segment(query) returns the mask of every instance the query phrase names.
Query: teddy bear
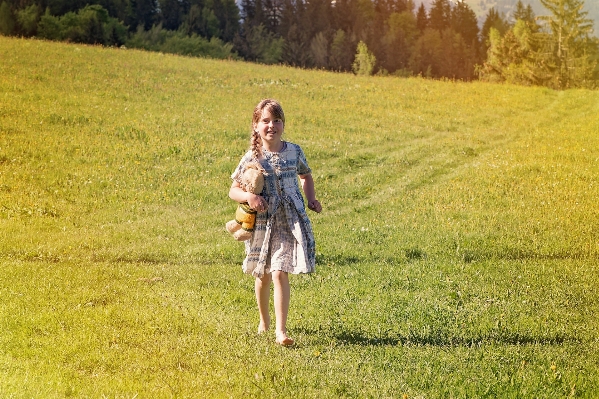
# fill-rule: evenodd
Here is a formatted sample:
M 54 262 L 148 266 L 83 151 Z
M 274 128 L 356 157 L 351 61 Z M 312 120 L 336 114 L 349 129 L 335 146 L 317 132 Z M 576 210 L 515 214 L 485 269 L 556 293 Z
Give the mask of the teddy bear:
M 226 230 L 233 235 L 233 238 L 238 241 L 243 241 L 247 240 L 251 237 L 254 227 L 257 212 L 251 208 L 247 203 L 240 203 L 237 208 L 234 219 L 226 223 Z M 241 176 L 241 180 L 240 185 L 243 190 L 255 194 L 260 194 L 264 186 L 264 178 L 265 172 L 258 162 L 249 162 L 246 166 Z

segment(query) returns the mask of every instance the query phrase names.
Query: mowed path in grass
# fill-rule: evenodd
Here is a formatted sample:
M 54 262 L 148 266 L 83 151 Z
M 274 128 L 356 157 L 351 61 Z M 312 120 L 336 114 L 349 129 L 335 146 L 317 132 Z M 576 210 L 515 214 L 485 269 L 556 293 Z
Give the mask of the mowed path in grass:
M 237 62 L 197 59 L 126 50 L 0 37 L 0 368 L 0 397 L 425 397 L 594 397 L 599 393 L 597 315 L 598 249 L 599 93 L 582 90 L 558 92 L 540 88 L 350 75 Z M 235 205 L 227 196 L 230 174 L 248 145 L 252 108 L 263 97 L 279 98 L 287 114 L 286 138 L 303 146 L 312 168 L 324 213 L 311 215 L 317 241 L 317 274 L 293 277 L 289 330 L 299 344 L 289 351 L 275 346 L 273 336 L 256 336 L 257 319 L 251 278 L 240 273 L 244 249 L 224 232 L 224 223 L 233 217 Z

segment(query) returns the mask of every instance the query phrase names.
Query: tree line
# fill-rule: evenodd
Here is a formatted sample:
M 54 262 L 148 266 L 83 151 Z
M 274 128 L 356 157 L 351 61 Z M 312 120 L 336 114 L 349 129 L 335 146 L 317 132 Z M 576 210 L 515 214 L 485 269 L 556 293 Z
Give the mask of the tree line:
M 554 88 L 593 87 L 598 83 L 599 43 L 593 35 L 593 25 L 583 8 L 584 0 L 541 0 L 549 15 L 536 16 L 530 6 L 518 1 L 513 15 L 507 16 L 490 9 L 480 29 L 475 13 L 464 1 L 435 0 L 428 11 L 421 2 L 417 8 L 413 0 L 241 0 L 239 7 L 234 0 L 95 0 L 93 5 L 85 0 L 2 0 L 0 7 L 0 33 L 84 43 L 131 47 L 189 55 L 239 59 L 270 64 L 280 63 L 305 68 L 314 68 L 357 73 L 456 79 L 468 81 L 476 79 L 531 85 L 542 85 Z

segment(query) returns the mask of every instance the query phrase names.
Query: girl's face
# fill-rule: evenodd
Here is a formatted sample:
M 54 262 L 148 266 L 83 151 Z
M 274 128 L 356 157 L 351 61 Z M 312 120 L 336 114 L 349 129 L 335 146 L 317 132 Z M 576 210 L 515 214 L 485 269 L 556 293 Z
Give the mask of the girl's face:
M 281 138 L 284 131 L 284 124 L 282 119 L 274 117 L 268 109 L 264 109 L 258 122 L 253 125 L 254 129 L 258 132 L 261 137 L 263 141 L 269 144 L 275 144 L 281 141 Z

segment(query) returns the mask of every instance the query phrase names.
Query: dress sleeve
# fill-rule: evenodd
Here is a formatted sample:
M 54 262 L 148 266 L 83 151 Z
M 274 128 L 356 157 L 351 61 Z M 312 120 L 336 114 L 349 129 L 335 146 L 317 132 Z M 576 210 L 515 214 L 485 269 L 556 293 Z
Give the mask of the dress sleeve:
M 300 146 L 297 146 L 297 171 L 298 175 L 304 175 L 309 174 L 312 172 L 308 164 L 304 153 Z
M 241 176 L 246 164 L 251 160 L 251 151 L 248 151 L 242 158 L 234 171 L 231 176 L 231 179 L 239 183 L 241 183 Z

